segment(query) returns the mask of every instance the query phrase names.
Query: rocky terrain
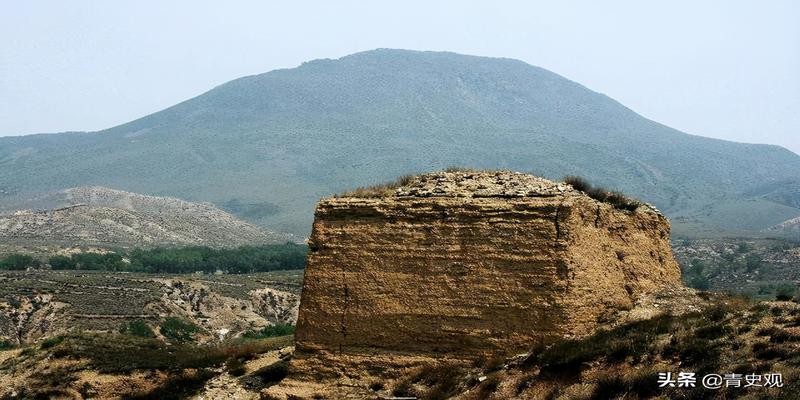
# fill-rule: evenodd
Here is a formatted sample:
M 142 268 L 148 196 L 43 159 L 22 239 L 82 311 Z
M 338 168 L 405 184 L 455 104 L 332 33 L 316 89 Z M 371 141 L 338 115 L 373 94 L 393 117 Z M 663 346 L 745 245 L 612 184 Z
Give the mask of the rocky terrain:
M 234 247 L 243 245 L 284 242 L 288 240 L 288 236 L 267 231 L 243 221 L 209 204 L 188 202 L 174 198 L 149 196 L 101 187 L 78 187 L 30 199 L 26 204 L 37 209 L 10 211 L 0 214 L 0 251 L 49 252 L 54 247 L 87 246 L 114 247 L 141 247 L 203 245 L 213 247 Z
M 295 323 L 299 304 L 299 294 L 302 271 L 287 271 L 241 275 L 170 275 L 59 271 L 0 272 L 0 342 L 10 345 L 22 345 L 71 332 L 118 332 L 133 321 L 142 321 L 155 329 L 166 317 L 178 318 L 199 328 L 198 341 L 211 342 L 238 336 L 245 332 L 256 331 L 267 326 Z
M 533 342 L 527 352 L 509 356 L 483 357 L 470 361 L 440 357 L 405 358 L 405 363 L 388 368 L 391 357 L 383 368 L 361 363 L 364 358 L 348 357 L 353 363 L 344 368 L 334 366 L 319 369 L 307 380 L 297 380 L 290 337 L 226 343 L 214 346 L 172 346 L 146 339 L 114 334 L 100 335 L 74 334 L 19 348 L 0 349 L 0 399 L 39 398 L 83 399 L 110 398 L 269 399 L 284 398 L 288 390 L 295 399 L 380 399 L 397 398 L 481 400 L 522 399 L 604 400 L 609 399 L 747 399 L 751 400 L 796 399 L 800 385 L 800 306 L 790 302 L 752 302 L 739 298 L 703 295 L 699 297 L 687 288 L 676 288 L 639 297 L 631 308 L 609 316 L 595 334 L 584 338 L 558 340 L 546 347 Z M 699 379 L 708 373 L 738 374 L 742 385 L 703 390 Z M 695 372 L 698 382 L 694 387 L 659 387 L 658 375 L 664 373 Z M 780 374 L 780 386 L 767 383 L 767 378 Z M 336 385 L 325 384 L 332 374 L 338 376 Z M 749 386 L 746 378 L 757 383 Z
M 684 278 L 689 285 L 700 289 L 735 293 L 762 299 L 774 299 L 778 291 L 782 290 L 786 295 L 791 296 L 797 292 L 797 287 L 800 283 L 800 243 L 786 240 L 771 239 L 722 238 L 718 239 L 678 240 L 673 243 L 673 251 L 683 270 Z
M 767 229 L 767 232 L 773 232 L 782 233 L 784 236 L 799 240 L 800 240 L 800 217 L 796 217 L 788 220 Z
M 800 389 L 800 305 L 791 301 L 758 302 L 748 298 L 701 292 L 683 286 L 670 246 L 669 223 L 654 207 L 615 195 L 517 173 L 454 170 L 400 179 L 397 183 L 361 188 L 318 203 L 306 275 L 295 271 L 234 275 L 170 275 L 71 271 L 12 271 L 0 273 L 0 399 L 40 398 L 339 399 L 567 399 L 791 399 Z M 727 262 L 752 274 L 773 274 L 765 267 L 784 265 L 785 273 L 797 260 L 797 246 L 774 240 L 720 241 L 675 240 L 675 256 L 692 272 L 699 263 Z M 667 372 L 738 374 L 760 379 L 758 385 L 704 389 L 700 387 L 659 387 L 658 375 Z M 188 343 L 171 333 L 164 321 L 174 315 L 197 329 Z M 269 329 L 298 320 L 297 336 L 264 337 Z M 153 331 L 142 335 L 133 328 L 141 321 Z M 714 288 L 725 274 L 707 275 Z M 765 383 L 781 373 L 781 387 Z M 303 299 L 297 300 L 303 277 Z

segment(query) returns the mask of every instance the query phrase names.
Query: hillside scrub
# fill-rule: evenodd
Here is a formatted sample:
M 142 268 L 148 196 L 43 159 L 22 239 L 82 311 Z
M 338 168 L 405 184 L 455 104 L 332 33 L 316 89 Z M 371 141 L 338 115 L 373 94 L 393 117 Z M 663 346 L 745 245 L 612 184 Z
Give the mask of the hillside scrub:
M 631 211 L 635 211 L 642 203 L 638 201 L 627 197 L 622 193 L 614 191 L 610 191 L 604 188 L 591 185 L 586 179 L 576 176 L 567 176 L 563 180 L 575 189 L 582 192 L 595 200 L 610 204 L 617 209 Z
M 155 338 L 147 338 L 117 333 L 96 333 L 76 332 L 52 338 L 39 344 L 25 347 L 17 355 L 0 360 L 0 377 L 16 376 L 15 380 L 4 380 L 4 387 L 0 388 L 0 398 L 44 399 L 49 398 L 76 398 L 75 394 L 80 393 L 79 398 L 109 398 L 144 399 L 178 399 L 189 398 L 202 390 L 206 382 L 220 374 L 220 367 L 254 359 L 265 353 L 292 346 L 292 336 L 253 340 L 234 340 L 212 345 L 200 345 L 192 343 L 170 344 Z M 80 382 L 80 377 L 88 374 L 97 378 L 87 382 Z
M 505 359 L 500 365 L 425 365 L 412 370 L 395 380 L 388 390 L 395 395 L 414 396 L 424 399 L 456 397 L 468 399 L 511 398 L 648 399 L 654 398 L 719 399 L 737 398 L 747 395 L 754 399 L 795 399 L 799 388 L 797 379 L 800 356 L 796 351 L 800 336 L 792 327 L 800 325 L 800 309 L 794 303 L 752 303 L 748 299 L 722 296 L 705 308 L 682 315 L 665 314 L 603 330 L 585 338 L 560 340 L 550 344 L 536 344 L 528 355 Z M 701 376 L 707 373 L 728 373 L 747 374 L 782 373 L 785 386 L 780 388 L 750 387 L 726 387 L 716 392 L 704 390 L 699 384 L 694 388 L 672 387 L 660 388 L 657 382 L 658 373 L 690 370 Z
M 293 342 L 291 336 L 286 336 L 267 339 L 239 341 L 210 345 L 199 345 L 191 343 L 169 344 L 154 338 L 147 338 L 114 333 L 76 333 L 56 337 L 45 345 L 40 345 L 38 350 L 34 347 L 30 347 L 27 356 L 32 357 L 39 355 L 47 357 L 86 360 L 89 366 L 103 373 L 128 373 L 135 370 L 168 370 L 175 371 L 190 368 L 207 368 L 220 366 L 227 360 L 233 358 L 251 358 L 258 354 L 288 346 Z M 0 365 L 0 371 L 13 364 L 10 360 Z M 25 360 L 15 360 L 18 363 Z
M 53 270 L 92 270 L 161 273 L 192 273 L 196 272 L 213 273 L 218 271 L 237 274 L 297 269 L 304 269 L 307 246 L 293 243 L 287 243 L 280 245 L 245 246 L 232 249 L 214 249 L 202 246 L 175 248 L 137 249 L 116 253 L 80 253 L 69 256 L 57 255 L 49 258 L 48 263 Z

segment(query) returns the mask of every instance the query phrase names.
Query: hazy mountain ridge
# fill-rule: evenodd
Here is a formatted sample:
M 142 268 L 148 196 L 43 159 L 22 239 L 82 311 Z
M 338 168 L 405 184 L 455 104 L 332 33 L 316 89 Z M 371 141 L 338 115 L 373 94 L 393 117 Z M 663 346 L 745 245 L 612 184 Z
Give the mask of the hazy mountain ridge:
M 507 168 L 555 178 L 574 173 L 651 201 L 688 229 L 759 231 L 799 215 L 800 191 L 779 188 L 800 188 L 800 156 L 777 146 L 741 144 L 685 134 L 639 116 L 616 101 L 548 71 L 516 60 L 478 57 L 446 53 L 378 49 L 335 60 L 315 60 L 296 67 L 237 79 L 165 110 L 101 132 L 37 136 L 0 139 L 0 206 L 11 207 L 35 192 L 89 184 L 111 186 L 139 192 L 226 204 L 246 204 L 254 211 L 245 217 L 270 228 L 307 235 L 315 202 L 319 197 L 403 174 L 460 165 L 482 168 Z M 741 209 L 759 216 L 744 225 L 727 217 Z

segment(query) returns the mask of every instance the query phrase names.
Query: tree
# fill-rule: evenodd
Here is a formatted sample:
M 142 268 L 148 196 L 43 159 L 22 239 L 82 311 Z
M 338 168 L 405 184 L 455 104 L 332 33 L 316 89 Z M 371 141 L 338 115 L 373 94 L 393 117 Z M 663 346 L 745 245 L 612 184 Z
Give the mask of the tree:
M 182 343 L 195 340 L 195 334 L 200 330 L 197 326 L 181 319 L 173 317 L 169 317 L 164 320 L 159 328 L 161 334 L 170 341 Z
M 22 254 L 15 253 L 9 255 L 2 259 L 0 259 L 0 270 L 25 270 L 30 267 L 36 268 L 40 266 L 40 263 L 31 256 Z
M 76 263 L 70 256 L 56 255 L 48 258 L 48 263 L 53 270 L 72 270 L 76 269 Z
M 748 272 L 754 271 L 754 270 L 759 268 L 762 264 L 762 260 L 760 256 L 756 254 L 750 254 L 745 257 L 745 265 Z
M 155 337 L 155 332 L 142 320 L 138 319 L 133 321 L 129 322 L 124 331 L 129 334 L 135 336 L 149 338 Z
M 776 300 L 781 301 L 790 301 L 793 297 L 796 291 L 796 286 L 789 284 L 780 284 L 776 289 Z
M 710 286 L 709 280 L 704 274 L 706 267 L 705 261 L 698 259 L 692 259 L 690 268 L 686 271 L 684 279 L 688 286 L 701 290 L 708 290 Z

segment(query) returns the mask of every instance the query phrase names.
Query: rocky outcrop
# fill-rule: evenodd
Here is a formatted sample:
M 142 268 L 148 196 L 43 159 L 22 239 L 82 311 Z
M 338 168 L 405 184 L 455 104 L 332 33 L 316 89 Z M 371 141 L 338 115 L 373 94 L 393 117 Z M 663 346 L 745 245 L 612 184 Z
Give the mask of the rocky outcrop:
M 630 212 L 593 199 L 570 186 L 519 173 L 462 171 L 421 175 L 384 195 L 388 189 L 358 192 L 361 197 L 340 197 L 321 200 L 316 211 L 296 334 L 297 358 L 404 355 L 468 359 L 489 355 L 507 355 L 528 351 L 532 346 L 565 337 L 579 337 L 591 334 L 602 320 L 620 309 L 630 309 L 638 296 L 681 283 L 678 264 L 673 260 L 669 242 L 670 226 L 665 216 L 646 204 Z
M 214 247 L 232 247 L 250 244 L 281 243 L 290 240 L 288 236 L 267 231 L 241 220 L 209 204 L 188 202 L 174 198 L 149 196 L 101 187 L 79 187 L 45 195 L 38 199 L 31 200 L 30 204 L 49 208 L 0 213 L 0 241 L 12 244 L 28 245 L 35 244 L 117 246 L 130 247 L 149 247 L 169 245 L 204 245 Z
M 767 232 L 773 232 L 783 234 L 787 236 L 792 235 L 792 234 L 797 235 L 800 231 L 800 217 L 796 217 L 785 221 L 779 224 L 773 226 L 765 230 Z
M 167 317 L 176 317 L 199 327 L 201 332 L 198 341 L 213 342 L 237 337 L 248 331 L 258 331 L 270 325 L 283 324 L 295 325 L 300 293 L 285 291 L 256 282 L 250 282 L 246 285 L 199 275 L 168 276 L 164 277 L 156 275 L 87 273 L 68 271 L 25 271 L 0 273 L 0 342 L 23 345 L 43 339 L 76 331 L 93 332 L 116 332 L 135 320 L 143 320 L 154 328 Z M 238 278 L 242 281 L 259 279 L 250 276 Z
M 257 289 L 250 292 L 251 298 L 251 303 L 256 311 L 273 324 L 286 324 L 293 325 L 296 323 L 299 310 L 300 299 L 298 295 L 288 292 L 267 287 L 262 289 Z
M 52 332 L 67 329 L 68 325 L 61 317 L 70 305 L 53 300 L 52 294 L 34 294 L 30 296 L 10 296 L 0 301 L 0 341 L 16 344 L 26 343 L 47 335 Z

